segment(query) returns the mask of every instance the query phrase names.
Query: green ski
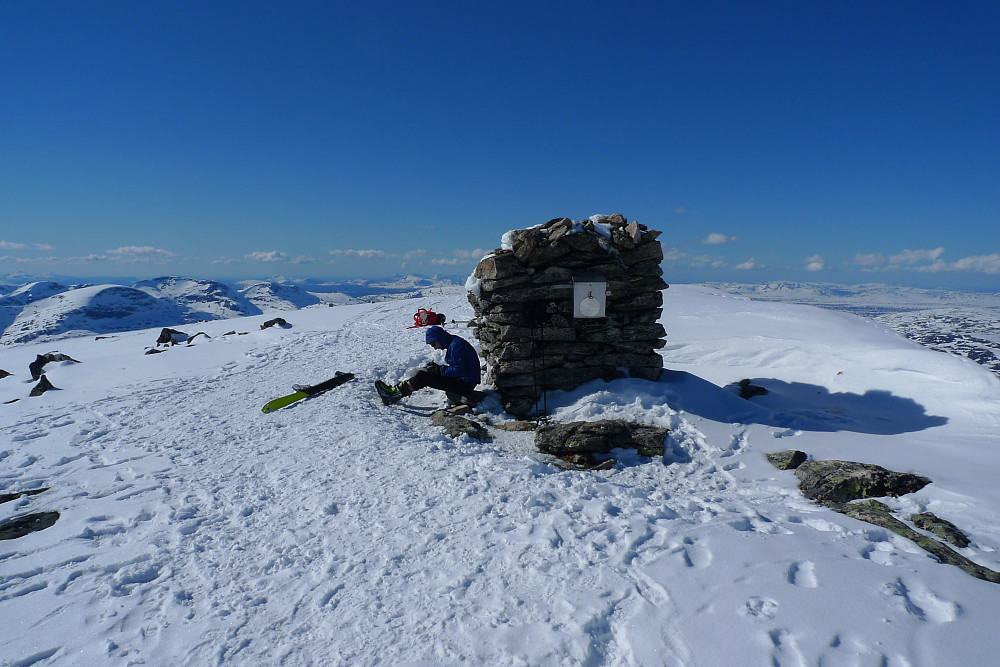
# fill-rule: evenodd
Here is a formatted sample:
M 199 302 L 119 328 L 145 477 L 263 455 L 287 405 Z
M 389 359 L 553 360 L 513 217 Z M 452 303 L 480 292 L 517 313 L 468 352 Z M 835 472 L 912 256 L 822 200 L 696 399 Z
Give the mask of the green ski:
M 272 400 L 263 406 L 262 412 L 269 413 L 292 404 L 303 399 L 318 395 L 328 390 L 352 380 L 355 376 L 351 373 L 345 373 L 338 371 L 334 377 L 315 385 L 300 388 L 296 387 L 296 391 L 288 395 Z

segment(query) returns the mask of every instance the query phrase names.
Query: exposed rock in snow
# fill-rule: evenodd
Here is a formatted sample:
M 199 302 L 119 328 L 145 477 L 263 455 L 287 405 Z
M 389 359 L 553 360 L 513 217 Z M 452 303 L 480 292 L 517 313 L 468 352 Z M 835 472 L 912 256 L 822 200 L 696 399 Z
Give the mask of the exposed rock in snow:
M 534 442 L 540 451 L 556 455 L 587 453 L 606 454 L 617 448 L 634 449 L 642 456 L 662 456 L 664 452 L 664 439 L 669 431 L 665 428 L 616 420 L 597 420 L 545 425 L 537 429 Z
M 777 468 L 781 470 L 794 470 L 807 460 L 807 454 L 798 450 L 786 450 L 779 452 L 768 453 L 766 457 L 769 462 Z
M 947 541 L 958 548 L 964 548 L 969 546 L 971 542 L 967 536 L 951 522 L 941 518 L 930 512 L 912 514 L 910 518 L 914 525 L 923 530 L 930 532 Z
M 859 499 L 890 496 L 895 497 L 917 491 L 931 482 L 929 478 L 917 475 L 889 470 L 877 465 L 837 460 L 824 460 L 822 461 L 805 461 L 795 468 L 795 474 L 799 481 L 799 485 L 806 497 L 825 504 L 844 503 Z
M 467 419 L 445 410 L 436 410 L 431 417 L 431 421 L 434 425 L 439 427 L 449 436 L 454 438 L 464 434 L 473 439 L 481 441 L 489 441 L 491 438 L 487 430 L 481 425 L 471 420 Z

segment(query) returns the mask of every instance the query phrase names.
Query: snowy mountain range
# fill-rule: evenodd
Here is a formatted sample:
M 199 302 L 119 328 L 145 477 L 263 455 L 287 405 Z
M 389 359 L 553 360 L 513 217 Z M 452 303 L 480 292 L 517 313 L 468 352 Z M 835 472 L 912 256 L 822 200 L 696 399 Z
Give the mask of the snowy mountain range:
M 105 334 L 152 327 L 175 327 L 190 323 L 291 310 L 320 305 L 343 305 L 361 302 L 435 295 L 454 288 L 454 281 L 406 276 L 394 280 L 372 281 L 318 282 L 299 284 L 264 281 L 251 281 L 232 286 L 218 281 L 170 276 L 136 282 L 128 286 L 110 284 L 67 286 L 52 282 L 32 282 L 0 295 L 0 344 L 22 343 L 34 340 L 50 341 L 71 336 Z
M 990 665 L 999 650 L 1000 587 L 933 558 L 913 540 L 807 500 L 793 471 L 772 467 L 765 455 L 795 448 L 813 461 L 852 460 L 928 477 L 932 482 L 914 493 L 879 500 L 917 535 L 925 535 L 912 516 L 930 512 L 953 523 L 969 541 L 954 549 L 978 565 L 1000 571 L 1000 379 L 967 359 L 931 351 L 873 320 L 834 310 L 755 300 L 700 286 L 675 285 L 664 292 L 665 371 L 660 380 L 595 381 L 570 392 L 549 392 L 546 404 L 552 423 L 619 419 L 668 429 L 662 457 L 617 450 L 610 470 L 565 470 L 490 396 L 469 416 L 489 432 L 490 441 L 447 435 L 428 418 L 446 399 L 429 389 L 386 407 L 375 397 L 372 381 L 397 381 L 439 356 L 410 325 L 417 306 L 451 314 L 449 331 L 476 340 L 458 322 L 472 314 L 462 290 L 427 298 L 304 309 L 285 314 L 291 326 L 260 329 L 266 313 L 198 324 L 207 336 L 146 356 L 156 329 L 0 346 L 0 428 L 0 526 L 45 516 L 47 528 L 0 542 L 0 665 L 476 665 L 562 667 L 573 665 Z M 319 383 L 340 370 L 356 373 L 355 381 L 270 414 L 260 407 L 298 383 Z M 54 389 L 30 397 L 29 363 L 56 348 L 64 355 L 44 367 Z M 769 392 L 746 400 L 734 388 L 743 378 Z
M 403 276 L 385 280 L 311 281 L 296 282 L 246 281 L 231 285 L 212 280 L 171 277 L 136 282 L 131 285 L 82 285 L 69 287 L 51 281 L 30 283 L 17 287 L 0 285 L 0 344 L 22 343 L 34 340 L 51 341 L 78 335 L 100 335 L 148 327 L 178 327 L 191 323 L 274 312 L 284 312 L 321 305 L 337 306 L 412 298 L 429 298 L 455 293 L 465 281 L 460 277 L 435 277 Z M 930 348 L 969 358 L 1000 374 L 1000 294 L 923 289 L 876 284 L 848 285 L 813 283 L 774 282 L 761 284 L 713 283 L 705 285 L 725 293 L 749 297 L 755 300 L 805 304 L 847 312 L 873 319 Z

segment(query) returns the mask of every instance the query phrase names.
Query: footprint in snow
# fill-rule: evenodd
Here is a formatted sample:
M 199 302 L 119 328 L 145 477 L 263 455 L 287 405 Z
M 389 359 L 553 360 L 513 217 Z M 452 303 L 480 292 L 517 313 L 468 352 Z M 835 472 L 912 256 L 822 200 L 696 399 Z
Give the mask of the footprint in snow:
M 713 561 L 714 557 L 710 549 L 698 544 L 696 539 L 689 537 L 683 539 L 683 544 L 675 546 L 670 553 L 678 554 L 685 566 L 699 569 L 709 567 Z
M 729 445 L 728 448 L 724 449 L 720 455 L 723 458 L 730 457 L 738 454 L 745 450 L 748 443 L 746 432 L 744 431 L 733 436 Z
M 806 664 L 803 654 L 799 648 L 794 636 L 786 629 L 774 629 L 768 632 L 768 636 L 774 646 L 774 650 L 772 656 L 772 664 L 776 667 L 782 667 L 786 665 L 802 665 Z
M 47 436 L 49 431 L 43 430 L 37 430 L 28 433 L 15 435 L 10 438 L 11 442 L 25 442 Z
M 819 585 L 815 573 L 815 565 L 810 561 L 800 561 L 792 563 L 787 574 L 787 579 L 790 584 L 802 587 L 811 588 L 815 588 Z
M 729 525 L 736 530 L 743 532 L 754 532 L 764 534 L 791 534 L 791 531 L 756 511 L 751 511 L 741 518 L 730 522 Z
M 906 612 L 922 621 L 937 623 L 945 623 L 955 621 L 962 613 L 962 607 L 954 602 L 943 599 L 918 584 L 913 591 L 905 584 L 902 578 L 898 578 L 896 581 L 883 585 L 883 592 L 887 595 L 892 596 Z
M 754 596 L 746 601 L 742 610 L 745 615 L 754 620 L 761 620 L 772 619 L 777 613 L 779 606 L 778 602 L 769 598 L 763 598 Z
M 661 607 L 670 602 L 671 599 L 665 587 L 654 580 L 650 577 L 639 571 L 634 571 L 633 578 L 639 595 L 655 607 Z

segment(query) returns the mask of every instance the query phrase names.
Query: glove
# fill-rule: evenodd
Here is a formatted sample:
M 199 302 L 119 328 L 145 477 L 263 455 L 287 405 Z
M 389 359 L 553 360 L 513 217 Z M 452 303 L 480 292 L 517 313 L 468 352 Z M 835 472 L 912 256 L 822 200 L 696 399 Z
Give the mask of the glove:
M 441 366 L 435 362 L 430 362 L 425 366 L 424 370 L 431 374 L 436 375 L 441 375 Z

